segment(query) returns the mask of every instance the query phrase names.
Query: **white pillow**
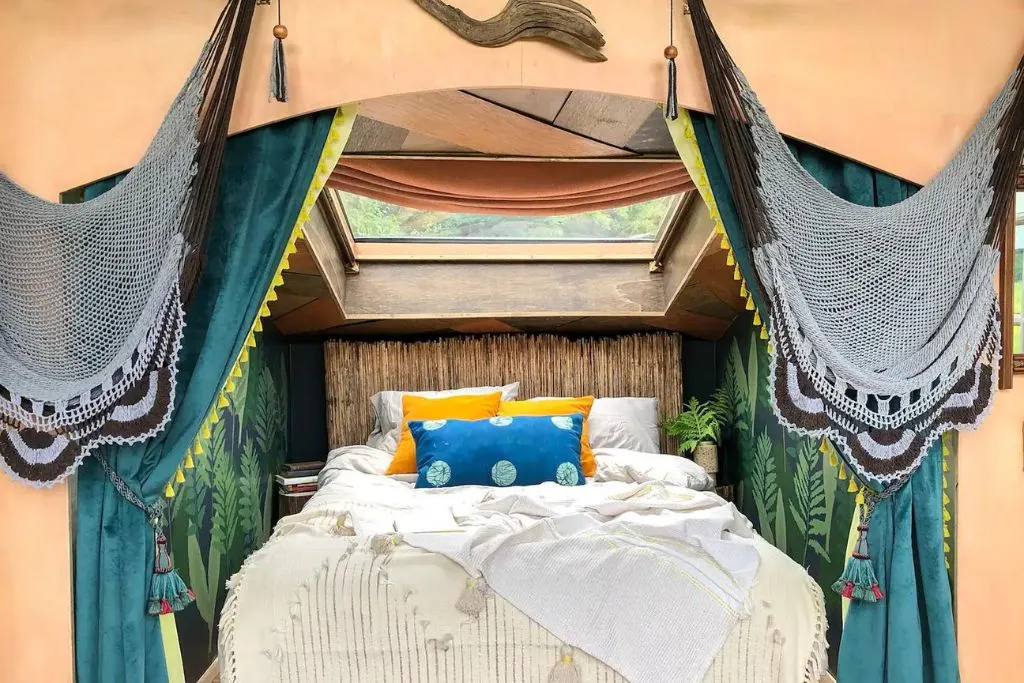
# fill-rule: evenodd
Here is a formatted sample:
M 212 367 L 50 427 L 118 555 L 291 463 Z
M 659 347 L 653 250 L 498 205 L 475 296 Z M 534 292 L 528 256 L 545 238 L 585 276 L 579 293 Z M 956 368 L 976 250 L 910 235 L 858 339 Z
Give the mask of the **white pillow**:
M 632 483 L 643 483 L 655 481 L 696 490 L 713 490 L 715 486 L 714 479 L 700 465 L 685 457 L 661 454 L 643 453 L 621 449 L 609 448 L 600 449 L 594 448 L 596 471 L 594 480 L 598 482 L 614 481 Z
M 644 453 L 660 453 L 659 408 L 657 398 L 623 398 L 599 398 L 595 400 L 588 419 L 588 437 L 592 449 L 605 448 L 615 448 Z
M 429 398 L 443 398 L 460 395 L 475 395 L 501 392 L 503 401 L 514 400 L 518 395 L 520 383 L 516 382 L 502 386 L 474 387 L 440 391 L 422 391 L 416 392 L 382 391 L 375 394 L 370 398 L 375 416 L 374 428 L 365 444 L 393 454 L 396 450 L 401 431 L 402 415 L 402 396 L 407 394 Z

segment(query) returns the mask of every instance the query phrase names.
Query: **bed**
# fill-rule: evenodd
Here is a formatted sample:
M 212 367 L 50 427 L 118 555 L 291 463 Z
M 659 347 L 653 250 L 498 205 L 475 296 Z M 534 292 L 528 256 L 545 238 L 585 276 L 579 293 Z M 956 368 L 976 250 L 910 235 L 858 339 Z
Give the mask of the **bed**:
M 422 390 L 427 383 L 405 377 L 400 384 L 385 368 L 423 367 L 426 374 L 446 375 L 431 386 L 479 386 L 484 376 L 509 380 L 509 369 L 494 368 L 495 353 L 485 340 L 460 340 L 459 349 L 397 345 L 379 351 L 387 360 L 375 360 L 369 348 L 327 348 L 329 423 L 344 424 L 368 402 L 371 416 L 359 427 L 366 443 L 333 446 L 320 479 L 320 489 L 300 513 L 281 520 L 267 544 L 251 556 L 229 583 L 219 636 L 220 679 L 233 683 L 321 681 L 392 682 L 595 682 L 816 683 L 826 673 L 825 620 L 821 590 L 801 567 L 758 537 L 735 507 L 715 494 L 713 478 L 688 459 L 662 454 L 664 442 L 651 446 L 618 426 L 634 418 L 605 414 L 612 440 L 600 436 L 601 421 L 592 416 L 595 471 L 582 485 L 416 487 L 417 475 L 385 475 L 393 454 L 379 398 L 388 386 Z M 605 410 L 659 398 L 663 383 L 679 388 L 679 339 L 665 334 L 616 341 L 552 341 L 549 359 L 524 337 L 523 348 L 543 368 L 554 362 L 591 365 L 589 376 L 549 374 L 532 396 L 582 394 L 573 382 L 590 381 L 607 398 Z M 362 400 L 338 394 L 341 383 L 329 377 L 359 353 Z M 536 379 L 506 346 L 503 351 L 518 374 L 517 391 Z M 437 354 L 436 358 L 394 364 L 394 353 Z M 482 368 L 460 374 L 444 364 L 473 365 L 477 357 Z M 655 363 L 660 372 L 629 372 Z M 331 428 L 331 439 L 354 439 Z

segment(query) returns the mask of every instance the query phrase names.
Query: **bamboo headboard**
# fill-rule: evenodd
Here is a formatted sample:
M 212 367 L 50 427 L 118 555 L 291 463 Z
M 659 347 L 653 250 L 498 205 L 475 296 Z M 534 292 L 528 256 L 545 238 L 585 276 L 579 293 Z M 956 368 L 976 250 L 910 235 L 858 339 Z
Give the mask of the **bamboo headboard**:
M 325 345 L 325 359 L 328 436 L 331 448 L 365 442 L 374 424 L 370 396 L 381 390 L 424 391 L 521 382 L 520 397 L 594 395 L 598 397 L 629 396 L 658 398 L 662 417 L 678 415 L 682 404 L 681 338 L 676 334 L 660 333 L 577 340 L 551 335 L 511 335 L 451 338 L 425 342 L 387 342 L 329 341 Z M 662 435 L 662 448 L 669 446 Z

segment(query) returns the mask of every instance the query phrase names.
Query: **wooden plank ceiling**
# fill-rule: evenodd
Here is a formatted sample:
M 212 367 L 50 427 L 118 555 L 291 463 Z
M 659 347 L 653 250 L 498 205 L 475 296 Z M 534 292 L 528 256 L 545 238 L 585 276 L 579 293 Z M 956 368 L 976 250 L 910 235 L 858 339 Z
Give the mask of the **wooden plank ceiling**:
M 636 258 L 589 263 L 523 262 L 495 263 L 367 262 L 346 271 L 339 254 L 344 234 L 331 235 L 330 221 L 311 221 L 307 241 L 300 241 L 271 310 L 273 323 L 284 335 L 379 338 L 458 333 L 556 332 L 570 334 L 597 334 L 669 329 L 707 340 L 721 336 L 744 305 L 732 270 L 712 233 L 706 209 L 698 198 L 689 209 L 687 223 L 664 252 L 662 268 Z M 510 88 L 420 93 L 362 102 L 344 154 L 382 156 L 608 158 L 631 162 L 678 157 L 659 108 L 652 102 L 586 92 Z
M 344 153 L 352 155 L 482 155 L 550 157 L 597 157 L 676 156 L 675 149 L 657 104 L 649 101 L 591 92 L 556 90 L 508 89 L 437 91 L 381 98 L 361 103 Z

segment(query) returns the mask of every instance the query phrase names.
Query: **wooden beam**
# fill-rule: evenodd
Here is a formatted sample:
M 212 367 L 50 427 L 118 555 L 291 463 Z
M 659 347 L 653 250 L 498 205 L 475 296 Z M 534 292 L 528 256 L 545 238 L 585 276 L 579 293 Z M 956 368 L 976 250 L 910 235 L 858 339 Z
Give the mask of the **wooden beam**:
M 331 297 L 323 297 L 314 300 L 274 320 L 273 323 L 280 333 L 287 336 L 310 334 L 316 333 L 343 324 L 345 320 L 336 302 Z
M 630 152 L 567 132 L 460 91 L 449 90 L 411 94 L 365 101 L 359 104 L 359 114 L 396 126 L 444 140 L 459 146 L 488 154 L 535 157 L 608 157 L 631 156 Z
M 341 256 L 346 272 L 358 272 L 358 264 L 355 253 L 355 239 L 350 227 L 341 199 L 337 191 L 326 187 L 317 198 L 316 206 L 327 225 L 341 253 Z
M 508 318 L 539 316 L 640 316 L 660 314 L 665 308 L 664 289 L 661 276 L 650 273 L 646 263 L 452 263 L 448 264 L 428 263 L 363 263 L 359 275 L 348 280 L 344 306 L 345 316 L 350 319 L 487 317 Z
M 666 308 L 672 308 L 673 302 L 678 299 L 685 287 L 690 281 L 700 261 L 708 250 L 713 247 L 715 237 L 714 226 L 706 206 L 703 202 L 693 198 L 695 193 L 691 193 L 678 226 L 666 238 L 665 248 L 660 265 L 664 273 Z
M 331 295 L 339 310 L 340 316 L 344 319 L 344 304 L 346 289 L 345 276 L 345 259 L 341 248 L 328 220 L 321 209 L 321 205 L 316 204 L 311 212 L 310 219 L 303 228 L 305 240 Z

